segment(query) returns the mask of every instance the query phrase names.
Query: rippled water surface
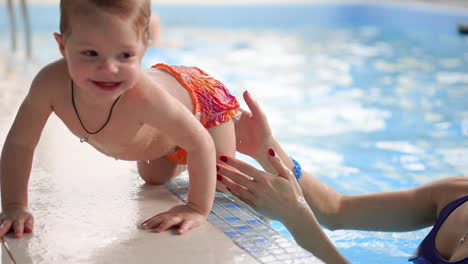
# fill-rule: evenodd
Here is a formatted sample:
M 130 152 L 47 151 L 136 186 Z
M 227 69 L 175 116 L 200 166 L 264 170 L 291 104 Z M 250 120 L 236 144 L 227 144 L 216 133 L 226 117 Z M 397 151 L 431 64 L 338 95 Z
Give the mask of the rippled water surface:
M 242 92 L 247 89 L 254 94 L 267 113 L 275 134 L 291 155 L 306 169 L 341 192 L 352 194 L 395 190 L 413 187 L 432 180 L 455 175 L 468 175 L 468 38 L 457 34 L 456 27 L 458 22 L 468 22 L 468 13 L 461 10 L 438 10 L 415 7 L 356 5 L 317 5 L 287 6 L 189 7 L 162 7 L 158 9 L 165 24 L 164 35 L 168 46 L 149 49 L 144 61 L 145 68 L 157 62 L 198 66 L 225 83 L 231 91 L 241 99 Z M 427 233 L 428 229 L 413 232 L 395 233 L 351 231 L 326 231 L 332 240 L 353 263 L 404 263 Z M 41 63 L 59 56 L 50 33 L 58 26 L 50 21 L 37 26 L 39 34 L 35 35 L 36 55 Z M 57 11 L 49 6 L 40 10 L 56 16 Z M 289 235 L 281 224 L 273 222 L 274 226 L 285 235 Z

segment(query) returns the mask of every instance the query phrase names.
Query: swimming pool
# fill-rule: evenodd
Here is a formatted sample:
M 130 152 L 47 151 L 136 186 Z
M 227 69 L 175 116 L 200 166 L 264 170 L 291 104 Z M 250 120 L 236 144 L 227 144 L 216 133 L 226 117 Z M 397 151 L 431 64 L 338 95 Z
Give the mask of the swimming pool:
M 156 8 L 165 25 L 165 37 L 175 43 L 182 44 L 182 48 L 150 48 L 144 61 L 145 68 L 158 61 L 174 64 L 196 65 L 223 81 L 237 97 L 247 88 L 253 93 L 268 113 L 275 134 L 294 158 L 301 162 L 303 167 L 338 190 L 345 193 L 362 193 L 409 188 L 434 179 L 450 176 L 468 174 L 468 38 L 457 34 L 456 26 L 459 21 L 468 22 L 468 12 L 415 7 L 407 9 L 397 5 L 343 4 L 310 4 L 305 5 L 201 6 L 164 6 Z M 394 233 L 351 231 L 326 231 L 332 240 L 352 263 L 404 263 L 429 230 L 425 229 L 416 232 Z M 34 31 L 35 54 L 39 65 L 59 56 L 51 33 L 58 28 L 58 9 L 51 6 L 33 6 L 31 11 Z M 6 39 L 6 21 L 0 21 L 0 32 L 2 39 Z M 273 222 L 274 227 L 284 234 L 289 235 L 279 223 Z

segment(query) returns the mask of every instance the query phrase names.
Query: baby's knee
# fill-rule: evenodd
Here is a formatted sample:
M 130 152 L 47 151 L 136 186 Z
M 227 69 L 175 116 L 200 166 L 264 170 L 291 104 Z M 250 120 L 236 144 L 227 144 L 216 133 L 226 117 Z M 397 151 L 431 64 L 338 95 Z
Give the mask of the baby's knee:
M 146 183 L 152 185 L 161 185 L 165 183 L 168 180 L 167 177 L 162 177 L 156 173 L 152 172 L 148 170 L 143 169 L 140 167 L 139 166 L 138 171 L 140 176 L 145 182 Z
M 178 165 L 168 161 L 164 161 L 162 162 L 153 162 L 149 163 L 145 162 L 138 162 L 138 171 L 140 176 L 147 184 L 156 185 L 161 185 L 165 183 L 175 176 L 182 172 L 187 167 L 184 165 Z
M 140 175 L 143 180 L 144 180 L 146 184 L 155 185 L 161 185 L 165 184 L 166 180 L 159 179 L 154 177 L 144 177 L 141 175 Z

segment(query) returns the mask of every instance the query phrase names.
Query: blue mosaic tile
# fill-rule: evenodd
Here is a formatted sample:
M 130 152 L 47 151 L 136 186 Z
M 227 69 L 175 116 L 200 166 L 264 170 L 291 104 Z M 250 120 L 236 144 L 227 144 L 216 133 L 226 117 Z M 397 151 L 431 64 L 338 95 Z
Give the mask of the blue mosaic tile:
M 245 222 L 251 225 L 262 224 L 262 222 L 258 220 L 248 220 Z
M 240 207 L 236 204 L 224 204 L 224 207 L 229 208 L 238 208 Z
M 252 246 L 250 247 L 246 247 L 245 250 L 247 250 L 249 252 L 253 252 L 262 251 L 262 249 L 258 247 Z
M 229 222 L 235 221 L 237 221 L 241 220 L 237 217 L 229 217 L 224 219 Z
M 239 232 L 225 232 L 226 235 L 230 237 L 242 236 L 241 235 L 241 233 Z
M 208 221 L 219 229 L 235 243 L 246 252 L 256 259 L 260 263 L 277 264 L 289 264 L 287 263 L 302 264 L 323 263 L 318 259 L 295 243 L 279 233 L 270 226 L 269 222 L 234 197 L 218 192 L 215 195 L 215 199 L 213 207 L 208 216 Z M 186 200 L 188 191 L 188 175 L 181 175 L 164 185 L 181 200 Z
M 249 226 L 237 226 L 236 229 L 241 230 L 246 230 L 253 229 Z

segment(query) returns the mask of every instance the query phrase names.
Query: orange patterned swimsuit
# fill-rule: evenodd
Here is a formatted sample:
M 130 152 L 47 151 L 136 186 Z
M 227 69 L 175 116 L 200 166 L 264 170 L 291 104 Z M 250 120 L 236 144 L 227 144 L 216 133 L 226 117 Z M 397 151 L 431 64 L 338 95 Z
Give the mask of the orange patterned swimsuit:
M 211 77 L 206 73 L 197 67 L 171 66 L 160 63 L 151 67 L 156 68 L 172 74 L 187 90 L 191 96 L 193 104 L 193 113 L 205 128 L 210 128 L 231 120 L 235 116 L 240 115 L 239 104 L 234 96 L 230 94 L 226 87 L 219 81 Z M 185 164 L 187 153 L 184 149 L 178 148 L 177 150 L 166 155 L 168 159 L 176 163 Z

